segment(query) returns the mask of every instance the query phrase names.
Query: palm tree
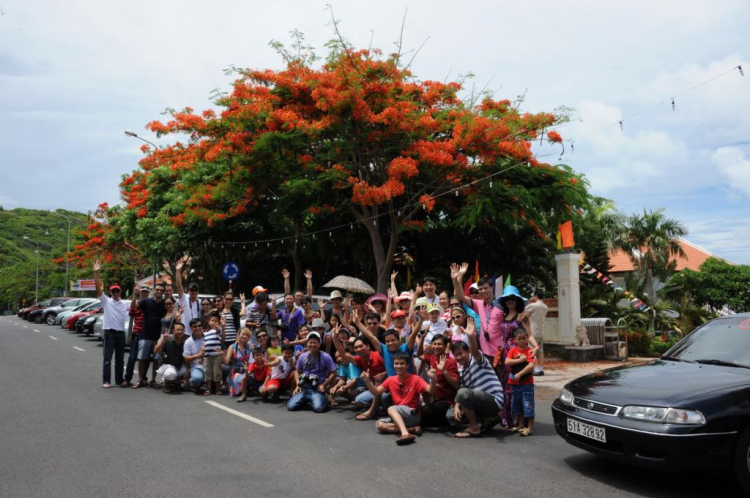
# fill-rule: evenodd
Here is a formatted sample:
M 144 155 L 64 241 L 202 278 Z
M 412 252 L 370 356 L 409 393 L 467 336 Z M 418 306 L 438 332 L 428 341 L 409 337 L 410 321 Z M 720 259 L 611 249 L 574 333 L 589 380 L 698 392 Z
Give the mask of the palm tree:
M 677 220 L 665 218 L 662 208 L 655 211 L 644 211 L 642 215 L 634 214 L 627 219 L 625 229 L 615 239 L 613 245 L 629 255 L 634 265 L 638 267 L 641 274 L 646 276 L 646 286 L 648 301 L 653 306 L 655 302 L 655 294 L 653 277 L 656 271 L 664 279 L 669 270 L 674 268 L 674 263 L 669 260 L 676 257 L 685 257 L 685 253 L 679 243 L 681 238 L 687 235 L 687 229 Z M 653 332 L 655 318 L 652 312 L 649 322 L 649 332 Z

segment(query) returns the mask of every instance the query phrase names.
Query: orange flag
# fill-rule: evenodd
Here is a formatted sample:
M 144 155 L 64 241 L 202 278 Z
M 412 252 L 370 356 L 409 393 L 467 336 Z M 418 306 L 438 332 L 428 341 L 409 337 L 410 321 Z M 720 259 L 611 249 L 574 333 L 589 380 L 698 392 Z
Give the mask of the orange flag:
M 567 221 L 559 226 L 559 232 L 561 236 L 563 248 L 571 248 L 575 246 L 574 239 L 573 228 L 572 221 Z

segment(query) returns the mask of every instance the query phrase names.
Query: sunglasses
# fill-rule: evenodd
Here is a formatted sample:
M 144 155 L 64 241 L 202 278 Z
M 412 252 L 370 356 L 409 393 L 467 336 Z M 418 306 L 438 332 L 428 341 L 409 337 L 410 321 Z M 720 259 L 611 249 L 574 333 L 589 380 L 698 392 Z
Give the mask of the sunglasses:
M 463 315 L 457 314 L 459 315 L 454 315 L 450 318 L 455 319 L 459 319 L 463 317 Z
M 379 325 L 379 322 L 371 321 L 373 322 L 367 322 L 366 325 L 371 326 L 375 326 Z
M 259 334 L 256 336 L 259 340 L 261 338 L 265 338 L 269 336 L 265 334 Z
M 210 305 L 210 303 L 204 303 L 200 306 L 207 307 L 211 306 Z

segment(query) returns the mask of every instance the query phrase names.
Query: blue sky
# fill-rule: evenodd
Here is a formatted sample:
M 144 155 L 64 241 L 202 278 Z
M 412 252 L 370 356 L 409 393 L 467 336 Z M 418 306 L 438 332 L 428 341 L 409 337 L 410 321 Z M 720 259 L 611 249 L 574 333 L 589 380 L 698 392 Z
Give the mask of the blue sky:
M 441 80 L 472 72 L 477 87 L 488 85 L 499 99 L 525 94 L 524 109 L 533 112 L 565 105 L 575 109 L 572 123 L 559 129 L 565 139 L 574 140 L 575 153 L 568 148 L 562 159 L 589 178 L 594 193 L 611 198 L 624 213 L 664 207 L 668 216 L 682 220 L 690 231 L 689 240 L 737 263 L 750 263 L 750 63 L 743 78 L 737 70 L 691 91 L 692 87 L 750 59 L 750 35 L 745 23 L 750 17 L 750 3 L 742 1 L 635 1 L 618 3 L 595 1 L 486 2 L 464 1 L 317 2 L 312 0 L 279 2 L 217 1 L 102 2 L 90 0 L 42 1 L 5 0 L 0 3 L 0 173 L 0 204 L 6 207 L 94 209 L 100 201 L 117 202 L 119 176 L 137 167 L 140 143 L 122 134 L 129 129 L 151 139 L 143 127 L 168 107 L 208 108 L 210 90 L 227 87 L 231 80 L 221 71 L 230 65 L 258 68 L 281 68 L 281 60 L 267 44 L 272 39 L 287 40 L 289 30 L 300 29 L 321 55 L 332 34 L 326 3 L 332 3 L 342 31 L 354 44 L 392 50 L 407 8 L 404 45 L 413 50 L 427 40 L 411 67 L 420 78 Z M 631 115 L 677 93 L 676 110 L 666 103 L 629 119 Z M 539 154 L 557 154 L 558 148 L 537 147 Z M 625 118 L 623 127 L 600 128 Z

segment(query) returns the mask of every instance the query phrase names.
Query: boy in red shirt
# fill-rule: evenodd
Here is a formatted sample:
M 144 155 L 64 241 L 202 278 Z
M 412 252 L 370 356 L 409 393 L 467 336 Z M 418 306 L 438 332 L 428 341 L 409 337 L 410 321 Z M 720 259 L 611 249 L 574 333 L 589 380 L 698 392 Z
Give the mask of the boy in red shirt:
M 393 355 L 393 363 L 396 375 L 388 378 L 378 386 L 373 385 L 369 374 L 364 370 L 361 376 L 371 393 L 375 396 L 379 396 L 386 392 L 390 393 L 394 404 L 388 408 L 389 418 L 378 420 L 376 426 L 381 433 L 400 434 L 396 442 L 399 446 L 414 443 L 416 439 L 412 432 L 421 436 L 421 411 L 419 393 L 435 394 L 435 370 L 430 370 L 429 374 L 430 382 L 429 386 L 421 377 L 407 372 L 410 359 L 408 353 L 399 352 Z
M 262 386 L 263 388 L 270 376 L 270 369 L 265 360 L 264 352 L 260 347 L 256 347 L 253 351 L 254 362 L 249 365 L 247 373 L 245 377 L 243 396 L 245 396 L 248 391 L 252 392 L 253 391 L 260 392 Z
M 529 347 L 528 332 L 523 328 L 519 327 L 514 333 L 516 344 L 508 353 L 505 364 L 511 367 L 511 373 L 508 381 L 511 387 L 511 414 L 518 417 L 517 429 L 521 436 L 529 436 L 533 434 L 534 418 L 535 414 L 534 407 L 534 379 L 532 374 L 535 361 L 533 349 Z M 525 427 L 526 421 L 529 427 Z

